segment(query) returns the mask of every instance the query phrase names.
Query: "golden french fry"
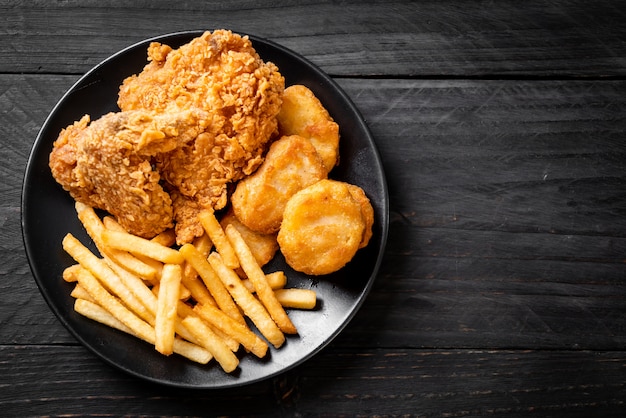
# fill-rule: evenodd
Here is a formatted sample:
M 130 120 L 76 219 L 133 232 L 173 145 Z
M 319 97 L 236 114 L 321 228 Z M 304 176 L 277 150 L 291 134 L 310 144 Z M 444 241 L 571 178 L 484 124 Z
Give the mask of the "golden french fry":
M 207 258 L 213 247 L 213 243 L 211 239 L 207 233 L 205 233 L 199 237 L 196 237 L 193 241 L 194 247 L 205 257 Z
M 144 281 L 140 278 L 125 270 L 110 260 L 104 259 L 114 272 L 117 273 L 121 281 L 136 295 L 139 300 L 147 309 L 152 316 L 145 319 L 150 325 L 154 325 L 158 302 L 157 293 L 158 285 L 154 287 L 156 294 L 149 288 Z M 175 329 L 177 334 L 179 334 L 182 338 L 195 343 L 195 340 L 191 334 L 180 324 L 180 318 L 176 318 Z
M 233 371 L 237 368 L 239 361 L 237 357 L 213 331 L 200 318 L 193 316 L 187 316 L 182 322 L 196 338 L 202 346 L 210 352 L 220 365 L 225 372 L 229 373 Z
M 283 332 L 289 334 L 296 334 L 297 330 L 289 318 L 284 309 L 275 297 L 274 292 L 269 285 L 265 274 L 257 262 L 238 230 L 231 225 L 228 225 L 225 232 L 233 247 L 236 253 L 242 268 L 253 285 L 257 295 L 269 313 L 272 318 Z
M 184 257 L 176 250 L 137 236 L 123 232 L 106 229 L 102 231 L 102 239 L 105 245 L 114 248 L 127 251 L 133 254 L 139 254 L 169 264 L 180 264 L 184 261 Z
M 236 216 L 232 208 L 220 218 L 220 224 L 224 230 L 231 223 L 240 233 L 250 248 L 260 266 L 263 266 L 273 259 L 278 249 L 277 234 L 263 234 L 250 229 L 241 222 Z
M 268 345 L 246 326 L 234 320 L 215 307 L 208 305 L 197 305 L 192 309 L 205 321 L 241 343 L 246 349 L 258 357 L 261 358 L 265 356 L 268 349 Z
M 157 298 L 151 291 L 146 284 L 141 278 L 126 270 L 105 256 L 104 260 L 107 264 L 118 276 L 122 282 L 141 302 L 153 316 L 156 315 Z
M 188 261 L 183 264 L 183 270 L 182 283 L 189 291 L 191 296 L 196 302 L 204 304 L 210 304 L 214 306 L 217 306 L 215 301 L 193 267 Z M 206 233 L 201 236 L 193 240 L 193 245 L 200 254 L 205 258 L 207 257 L 213 245 L 207 234 Z
M 191 293 L 190 290 L 181 282 L 179 286 L 179 299 L 182 300 L 187 300 L 191 297 Z
M 166 356 L 172 354 L 175 334 L 175 326 L 177 315 L 177 304 L 179 299 L 181 275 L 181 269 L 180 265 L 166 264 L 163 269 L 159 289 L 157 301 L 157 308 L 155 322 L 155 349 Z
M 229 335 L 223 332 L 216 327 L 215 327 L 207 321 L 205 321 L 211 328 L 216 335 L 221 338 L 231 351 L 235 352 L 239 349 L 240 345 L 238 341 Z M 179 318 L 183 319 L 189 316 L 198 316 L 198 315 L 191 306 L 179 300 L 178 305 L 178 314 Z M 233 319 L 229 317 L 216 307 L 213 307 L 224 315 L 231 320 Z
M 92 207 L 82 204 L 77 203 L 76 206 L 78 217 L 85 229 L 96 245 L 101 254 L 107 256 L 133 273 L 150 280 L 154 279 L 157 273 L 157 270 L 125 251 L 107 247 L 103 241 L 101 235 L 105 228 L 104 224 L 100 219 Z
M 95 303 L 95 302 L 89 293 L 78 283 L 77 282 L 74 288 L 73 288 L 71 293 L 70 294 L 73 298 L 78 299 L 82 299 L 91 302 Z
M 227 266 L 234 269 L 239 267 L 239 261 L 231 244 L 225 235 L 224 230 L 215 216 L 213 211 L 209 209 L 205 209 L 199 213 L 198 217 L 203 227 L 223 259 Z
M 76 282 L 77 280 L 77 275 L 76 277 L 77 270 L 83 268 L 80 264 L 74 264 L 76 265 L 67 266 L 69 267 L 65 268 L 62 274 L 63 280 L 70 283 L 72 282 Z
M 120 232 L 127 232 L 127 230 L 118 223 L 116 219 L 111 216 L 104 216 L 102 220 L 104 225 L 106 229 L 108 229 Z
M 151 239 L 152 242 L 160 244 L 167 247 L 172 247 L 176 242 L 176 235 L 174 229 L 169 229 L 162 232 Z
M 230 268 L 227 267 L 218 253 L 213 252 L 209 256 L 209 262 L 226 288 L 235 300 L 246 316 L 248 316 L 256 326 L 264 337 L 276 348 L 280 347 L 285 341 L 285 337 L 283 333 L 272 319 L 270 315 L 263 305 L 246 289 L 238 275 Z
M 149 257 L 140 254 L 136 254 L 133 256 L 142 262 L 147 265 L 155 271 L 155 274 L 152 276 L 147 276 L 140 274 L 137 275 L 148 281 L 153 284 L 158 283 L 159 278 L 161 274 L 163 263 L 159 261 Z M 114 231 L 128 233 L 112 216 L 105 216 L 103 219 L 103 224 L 105 228 Z M 166 245 L 158 239 L 157 239 L 158 236 L 150 240 L 161 244 L 162 245 Z M 123 262 L 120 260 L 117 264 L 123 265 Z
M 275 296 L 282 306 L 286 308 L 307 309 L 313 309 L 316 305 L 316 292 L 312 290 L 308 289 L 288 288 L 290 289 L 279 289 L 275 290 Z
M 241 323 L 246 323 L 233 299 L 205 257 L 204 258 L 192 244 L 186 244 L 181 247 L 179 251 L 192 266 L 200 276 L 217 304 L 227 315 Z
M 182 279 L 182 283 L 189 291 L 192 297 L 197 303 L 208 304 L 215 306 L 217 306 L 215 301 L 202 281 L 198 277 L 197 273 L 187 261 L 184 265 Z
M 283 271 L 277 271 L 270 273 L 266 274 L 266 278 L 270 287 L 274 290 L 283 288 L 286 284 L 287 278 Z M 254 293 L 255 291 L 254 287 L 249 279 L 242 279 L 243 283 L 250 292 Z
M 112 315 L 106 310 L 92 300 L 77 298 L 74 304 L 74 310 L 78 313 L 90 319 L 129 334 L 135 335 L 133 331 Z
M 76 299 L 74 307 L 76 312 L 88 318 L 132 335 L 138 337 L 131 329 L 118 320 L 105 309 L 95 303 L 81 299 Z M 205 349 L 195 344 L 175 338 L 173 348 L 174 352 L 200 364 L 206 364 L 212 359 L 212 355 Z M 153 344 L 153 341 L 146 342 Z
M 145 340 L 154 342 L 154 329 L 147 323 L 138 317 L 107 291 L 93 274 L 86 269 L 78 271 L 78 281 L 92 297 L 98 305 L 105 307 L 116 319 L 132 330 L 134 334 Z
M 119 277 L 109 266 L 104 260 L 97 257 L 77 239 L 72 234 L 67 234 L 63 240 L 63 247 L 67 253 L 85 268 L 78 270 L 78 278 L 80 282 L 80 274 L 87 270 L 96 277 L 108 289 L 116 295 L 131 309 L 144 320 L 148 322 L 154 319 L 154 315 L 146 309 L 144 305 L 124 284 Z

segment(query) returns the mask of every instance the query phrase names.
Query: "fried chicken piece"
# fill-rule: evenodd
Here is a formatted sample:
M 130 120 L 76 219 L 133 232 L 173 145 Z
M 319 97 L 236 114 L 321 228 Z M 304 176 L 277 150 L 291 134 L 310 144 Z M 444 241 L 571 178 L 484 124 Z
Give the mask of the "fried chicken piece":
M 87 205 L 106 210 L 115 217 L 122 226 L 132 233 L 147 238 L 152 237 L 172 226 L 173 214 L 171 197 L 160 185 L 161 177 L 152 164 L 153 156 L 169 152 L 177 147 L 179 142 L 189 142 L 205 130 L 209 115 L 197 110 L 190 110 L 169 114 L 156 114 L 143 110 L 124 112 L 110 113 L 90 123 L 88 115 L 63 130 L 53 145 L 49 163 L 53 176 L 74 199 Z
M 267 234 L 277 232 L 280 227 L 285 206 L 290 198 L 300 190 L 326 177 L 326 172 L 323 162 L 310 141 L 297 135 L 283 137 L 272 143 L 263 163 L 255 173 L 239 182 L 231 198 L 232 207 L 237 218 L 246 226 L 254 231 Z
M 338 162 L 339 158 L 339 128 L 323 105 L 310 89 L 302 85 L 292 85 L 285 89 L 282 97 L 283 103 L 277 118 L 281 135 L 299 135 L 310 140 L 324 161 L 327 173 L 331 171 Z
M 277 239 L 282 253 L 287 263 L 295 270 L 311 275 L 323 275 L 332 273 L 344 267 L 354 256 L 360 247 L 366 226 L 362 213 L 361 203 L 354 199 L 349 184 L 334 180 L 324 179 L 298 192 L 288 201 L 283 214 L 283 221 Z
M 152 43 L 148 50 L 149 62 L 140 74 L 127 78 L 120 88 L 118 104 L 122 110 L 145 109 L 160 112 L 175 112 L 183 109 L 198 108 L 210 113 L 212 120 L 206 131 L 194 141 L 183 144 L 171 152 L 157 158 L 157 169 L 172 188 L 177 234 L 179 243 L 191 241 L 202 230 L 196 219 L 199 209 L 210 207 L 217 210 L 226 206 L 228 185 L 254 172 L 261 163 L 267 144 L 277 132 L 277 115 L 281 106 L 285 80 L 273 63 L 263 62 L 254 49 L 249 39 L 225 30 L 217 30 L 212 33 L 208 32 L 175 50 L 161 43 Z

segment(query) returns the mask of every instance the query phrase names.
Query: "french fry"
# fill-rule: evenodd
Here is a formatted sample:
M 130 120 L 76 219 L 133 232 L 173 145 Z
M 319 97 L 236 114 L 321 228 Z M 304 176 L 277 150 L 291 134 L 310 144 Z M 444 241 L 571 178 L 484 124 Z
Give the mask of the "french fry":
M 265 356 L 268 349 L 268 345 L 246 326 L 234 320 L 215 307 L 208 305 L 196 305 L 193 309 L 203 320 L 238 341 L 249 351 L 260 358 Z
M 175 327 L 177 315 L 177 304 L 179 299 L 181 275 L 181 269 L 180 265 L 166 264 L 163 269 L 159 289 L 155 322 L 155 349 L 166 356 L 172 354 L 175 334 Z
M 73 298 L 78 299 L 82 299 L 91 302 L 95 303 L 95 302 L 89 293 L 78 283 L 77 283 L 72 290 L 70 294 Z
M 123 284 L 120 278 L 108 265 L 104 260 L 97 257 L 77 239 L 72 235 L 68 233 L 63 240 L 63 247 L 67 253 L 85 268 L 78 270 L 78 278 L 80 283 L 81 273 L 87 270 L 101 281 L 104 286 L 116 295 L 129 307 L 144 320 L 149 322 L 154 319 L 154 315 L 148 311 L 141 301 Z
M 207 233 L 205 233 L 199 237 L 197 237 L 193 240 L 193 244 L 200 254 L 202 254 L 206 259 L 211 251 L 213 247 L 213 243 L 211 239 Z
M 238 230 L 231 225 L 228 225 L 225 232 L 233 247 L 236 253 L 242 268 L 253 285 L 257 295 L 269 313 L 272 318 L 283 332 L 289 334 L 296 334 L 297 330 L 289 318 L 284 309 L 275 297 L 274 292 L 269 285 L 265 274 L 257 262 Z
M 141 278 L 126 270 L 113 261 L 105 257 L 104 260 L 107 264 L 118 276 L 122 282 L 141 302 L 154 317 L 156 314 L 157 298 L 151 291 L 146 284 Z
M 151 239 L 152 242 L 168 247 L 172 247 L 176 242 L 176 235 L 174 229 L 168 229 L 162 232 Z
M 147 323 L 138 317 L 121 303 L 121 302 L 108 292 L 91 272 L 86 269 L 78 271 L 78 281 L 99 305 L 105 307 L 118 320 L 133 331 L 134 334 L 145 340 L 154 342 L 154 329 Z
M 189 291 L 192 297 L 196 302 L 204 304 L 210 304 L 214 306 L 217 306 L 215 301 L 191 264 L 186 261 L 183 265 L 182 283 Z M 201 236 L 194 239 L 193 245 L 200 254 L 205 258 L 207 257 L 213 245 L 207 234 L 206 233 Z
M 211 324 L 207 321 L 205 321 L 211 328 L 216 335 L 221 338 L 231 351 L 237 352 L 240 346 L 240 342 L 230 336 Z M 179 318 L 183 319 L 189 316 L 199 316 L 195 311 L 194 313 L 194 308 L 183 302 L 179 300 L 178 305 L 178 314 Z M 214 308 L 231 320 L 233 319 L 229 317 L 216 307 Z
M 225 265 L 221 257 L 218 253 L 213 252 L 208 257 L 209 262 L 216 272 L 219 278 L 243 311 L 245 315 L 249 317 L 263 335 L 275 348 L 279 348 L 285 341 L 285 337 L 283 333 L 272 319 L 270 315 L 265 308 L 246 288 L 239 277 L 232 269 Z
M 210 209 L 205 209 L 199 213 L 198 217 L 203 227 L 218 251 L 222 256 L 227 266 L 234 269 L 239 267 L 239 261 L 233 248 L 219 222 L 216 218 L 214 212 Z
M 213 331 L 200 318 L 193 316 L 187 316 L 182 322 L 196 338 L 202 346 L 210 352 L 220 365 L 225 372 L 229 373 L 233 371 L 237 368 L 239 361 L 237 357 Z
M 132 335 L 139 338 L 133 331 L 117 319 L 106 310 L 96 303 L 81 299 L 76 299 L 74 307 L 76 312 L 88 318 Z M 174 339 L 173 350 L 174 352 L 200 364 L 206 364 L 212 359 L 212 355 L 205 349 L 195 344 L 176 338 Z M 146 342 L 153 344 L 153 339 Z
M 227 315 L 241 323 L 246 323 L 233 299 L 205 257 L 204 258 L 192 244 L 186 244 L 181 247 L 179 251 L 192 266 L 200 276 L 217 304 Z
M 149 257 L 144 256 L 140 254 L 136 254 L 135 257 L 139 260 L 151 267 L 156 273 L 152 276 L 146 276 L 138 274 L 143 279 L 148 281 L 152 284 L 158 283 L 159 278 L 161 274 L 163 263 L 159 261 Z M 105 228 L 114 231 L 128 233 L 112 216 L 105 216 L 103 219 L 103 224 Z M 123 266 L 123 261 L 122 263 L 120 259 L 118 263 Z
M 151 313 L 151 317 L 146 320 L 151 325 L 155 326 L 155 317 L 157 312 L 158 298 L 158 285 L 154 287 L 156 294 L 147 286 L 145 282 L 138 277 L 120 267 L 110 260 L 105 259 L 105 260 L 116 274 L 117 273 L 120 279 L 137 297 L 140 301 L 147 309 Z M 179 334 L 182 338 L 195 343 L 195 339 L 181 323 L 180 318 L 176 318 L 175 327 L 176 333 Z
M 77 280 L 77 275 L 76 277 L 77 270 L 83 268 L 80 264 L 76 264 L 66 267 L 62 274 L 63 280 L 69 283 L 78 281 Z
M 152 280 L 156 277 L 157 271 L 155 268 L 147 264 L 125 251 L 107 247 L 102 240 L 102 233 L 106 228 L 92 207 L 76 202 L 76 208 L 78 217 L 86 231 L 91 238 L 102 255 L 106 255 L 113 260 L 128 270 L 148 280 Z
M 284 308 L 307 309 L 313 309 L 316 305 L 316 292 L 309 289 L 290 288 L 288 289 L 278 289 L 274 291 L 277 299 Z
M 201 279 L 199 279 L 197 273 L 187 261 L 184 265 L 182 277 L 182 283 L 189 291 L 192 298 L 199 303 L 217 306 L 215 301 Z
M 270 273 L 266 274 L 266 278 L 270 287 L 274 290 L 283 288 L 287 282 L 287 277 L 283 271 L 277 271 Z M 242 279 L 243 283 L 250 292 L 254 293 L 255 291 L 254 287 L 249 279 Z
M 88 300 L 80 298 L 77 298 L 74 304 L 74 308 L 76 312 L 90 319 L 132 335 L 137 336 L 132 330 L 117 319 L 106 310 L 92 300 Z
M 105 245 L 114 248 L 127 251 L 133 254 L 138 254 L 169 264 L 180 264 L 184 261 L 184 257 L 177 251 L 173 249 L 140 237 L 124 232 L 105 229 L 102 233 L 102 239 Z

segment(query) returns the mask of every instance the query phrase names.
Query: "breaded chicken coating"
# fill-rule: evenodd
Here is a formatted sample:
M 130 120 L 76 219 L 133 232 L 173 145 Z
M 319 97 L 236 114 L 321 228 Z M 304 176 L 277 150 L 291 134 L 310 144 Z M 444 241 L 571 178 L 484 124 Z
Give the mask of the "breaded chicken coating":
M 149 238 L 173 226 L 173 214 L 171 198 L 160 184 L 161 177 L 152 164 L 152 159 L 155 155 L 169 152 L 178 146 L 179 141 L 190 141 L 204 131 L 208 120 L 205 112 L 194 110 L 158 115 L 142 110 L 110 113 L 91 123 L 88 115 L 62 131 L 53 146 L 49 162 L 53 176 L 71 195 L 75 200 L 93 207 L 103 209 L 115 216 L 121 225 L 134 234 Z
M 203 231 L 196 220 L 197 210 L 208 206 L 219 210 L 227 204 L 227 185 L 253 173 L 263 160 L 266 145 L 277 131 L 277 115 L 281 108 L 284 79 L 273 63 L 263 61 L 255 51 L 249 39 L 225 30 L 217 30 L 212 33 L 208 32 L 175 50 L 166 45 L 152 43 L 148 50 L 149 62 L 141 73 L 126 79 L 120 89 L 118 104 L 122 110 L 145 109 L 160 112 L 176 112 L 182 109 L 199 108 L 209 113 L 212 119 L 207 129 L 194 141 L 181 144 L 171 152 L 156 158 L 157 168 L 177 196 L 173 199 L 178 242 L 188 242 Z

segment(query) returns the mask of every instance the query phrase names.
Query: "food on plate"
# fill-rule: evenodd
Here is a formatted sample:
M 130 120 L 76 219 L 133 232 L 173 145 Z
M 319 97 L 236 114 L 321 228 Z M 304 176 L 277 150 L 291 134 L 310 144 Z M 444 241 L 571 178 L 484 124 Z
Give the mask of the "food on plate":
M 178 244 L 187 243 L 204 232 L 196 216 L 202 209 L 210 208 L 218 210 L 226 206 L 228 185 L 252 173 L 261 164 L 267 143 L 277 134 L 277 115 L 280 109 L 285 80 L 273 63 L 263 61 L 255 51 L 249 39 L 225 30 L 208 32 L 177 49 L 153 42 L 148 49 L 148 63 L 141 73 L 127 78 L 120 88 L 118 102 L 121 111 L 91 122 L 89 115 L 65 129 L 55 143 L 49 162 L 54 176 L 78 201 L 111 212 L 130 233 L 149 238 L 175 224 Z
M 54 177 L 76 201 L 77 216 L 98 250 L 96 255 L 69 232 L 63 240 L 63 248 L 78 263 L 67 267 L 62 278 L 71 286 L 77 313 L 145 340 L 164 356 L 176 353 L 203 364 L 215 359 L 228 374 L 239 366 L 240 347 L 259 357 L 266 357 L 270 344 L 277 350 L 286 342 L 286 335 L 299 333 L 285 309 L 314 309 L 318 303 L 315 290 L 289 287 L 285 271 L 263 271 L 279 249 L 290 267 L 310 275 L 331 274 L 344 266 L 371 240 L 374 210 L 364 190 L 355 185 L 327 178 L 339 160 L 339 128 L 317 97 L 304 85 L 285 87 L 283 78 L 275 65 L 261 60 L 246 37 L 220 30 L 208 32 L 177 49 L 156 42 L 149 45 L 148 62 L 141 73 L 127 78 L 120 87 L 118 102 L 120 109 L 93 121 L 88 114 L 63 130 L 53 145 L 49 163 Z M 94 207 L 109 212 L 100 217 Z
M 233 211 L 241 223 L 254 231 L 267 234 L 275 233 L 279 230 L 282 219 L 282 213 L 287 202 L 294 194 L 305 187 L 326 177 L 326 171 L 323 163 L 315 148 L 309 140 L 297 135 L 283 137 L 272 143 L 263 163 L 255 173 L 238 182 L 231 199 Z
M 351 195 L 357 203 L 359 203 L 365 227 L 362 239 L 359 245 L 359 249 L 366 247 L 373 234 L 372 228 L 374 221 L 374 210 L 369 199 L 367 197 L 363 189 L 358 186 L 351 184 L 347 184 L 349 190 Z
M 165 355 L 177 353 L 204 365 L 214 358 L 226 372 L 233 372 L 239 365 L 238 351 L 241 345 L 248 351 L 259 357 L 267 356 L 268 347 L 263 337 L 278 350 L 285 341 L 284 332 L 293 333 L 297 332 L 281 305 L 281 300 L 292 309 L 314 309 L 317 297 L 314 290 L 285 288 L 286 278 L 282 271 L 265 274 L 256 260 L 248 244 L 232 223 L 222 232 L 234 249 L 240 266 L 247 272 L 247 277 L 240 277 L 235 270 L 225 264 L 219 251 L 205 235 L 177 249 L 164 247 L 168 251 L 162 252 L 162 243 L 146 240 L 121 231 L 118 224 L 107 222 L 109 227 L 99 218 L 92 207 L 77 203 L 76 208 L 79 218 L 101 255 L 96 255 L 72 235 L 67 233 L 62 246 L 77 263 L 67 267 L 63 275 L 64 279 L 75 286 L 71 294 L 75 299 L 75 311 L 89 318 L 135 336 L 153 345 L 157 351 Z M 139 277 L 125 263 L 130 259 L 119 257 L 114 259 L 107 256 L 112 250 L 125 251 L 161 266 L 156 282 Z M 189 297 L 181 299 L 179 289 L 183 283 L 199 275 L 202 279 L 195 282 Z M 134 248 L 127 245 L 134 239 L 140 240 Z M 253 323 L 260 336 L 255 333 L 245 318 Z M 207 295 L 197 299 L 194 295 Z
M 316 292 L 310 289 L 302 289 L 296 288 L 282 289 L 276 289 L 274 293 L 277 299 L 283 307 L 288 308 L 308 309 L 312 309 L 316 306 L 317 298 Z
M 176 332 L 175 328 L 177 316 L 177 304 L 179 299 L 180 287 L 182 272 L 180 265 L 172 264 L 166 264 L 163 269 L 162 275 L 159 284 L 155 322 L 155 349 L 165 355 L 169 355 L 173 353 L 173 346 Z
M 364 218 L 362 206 L 365 202 L 356 200 L 350 190 L 350 184 L 334 180 L 324 179 L 296 193 L 288 202 L 283 213 L 283 221 L 277 238 L 281 251 L 287 262 L 293 269 L 311 275 L 321 275 L 333 273 L 346 265 L 355 255 L 367 233 L 368 226 Z
M 331 171 L 339 161 L 339 127 L 319 100 L 311 90 L 303 85 L 293 85 L 286 88 L 282 96 L 283 102 L 278 117 L 280 135 L 299 135 L 310 140 L 323 160 L 327 173 Z
M 265 274 L 257 262 L 249 247 L 237 229 L 234 226 L 230 225 L 226 227 L 225 231 L 234 248 L 243 270 L 255 289 L 257 297 L 265 307 L 282 332 L 289 334 L 297 334 L 296 328 L 277 299 L 269 283 Z
M 255 258 L 260 266 L 263 266 L 273 259 L 278 249 L 278 244 L 276 238 L 276 234 L 264 234 L 256 232 L 247 227 L 237 219 L 232 209 L 232 208 L 221 217 L 220 222 L 221 227 L 225 230 L 228 225 L 233 225 L 239 232 L 249 246 Z
M 54 143 L 50 158 L 50 167 L 54 178 L 79 202 L 106 210 L 116 217 L 119 223 L 134 234 L 144 237 L 151 237 L 173 226 L 173 212 L 171 198 L 161 185 L 161 175 L 152 168 L 152 158 L 160 153 L 169 152 L 177 146 L 178 141 L 190 141 L 201 133 L 208 116 L 204 111 L 190 110 L 167 114 L 155 114 L 141 110 L 129 112 L 110 113 L 91 123 L 88 115 L 62 131 Z
M 184 142 L 168 153 L 156 156 L 157 169 L 172 188 L 174 211 L 179 242 L 188 242 L 203 232 L 194 215 L 202 208 L 222 209 L 227 203 L 227 184 L 253 172 L 261 162 L 265 146 L 277 129 L 276 116 L 280 110 L 284 79 L 275 65 L 260 58 L 249 39 L 225 30 L 217 30 L 212 33 L 208 32 L 177 49 L 158 43 L 152 43 L 148 49 L 148 63 L 140 74 L 127 78 L 120 88 L 118 104 L 121 110 L 143 109 L 168 113 L 190 108 L 202 109 L 210 114 L 209 124 L 203 133 L 193 141 Z

